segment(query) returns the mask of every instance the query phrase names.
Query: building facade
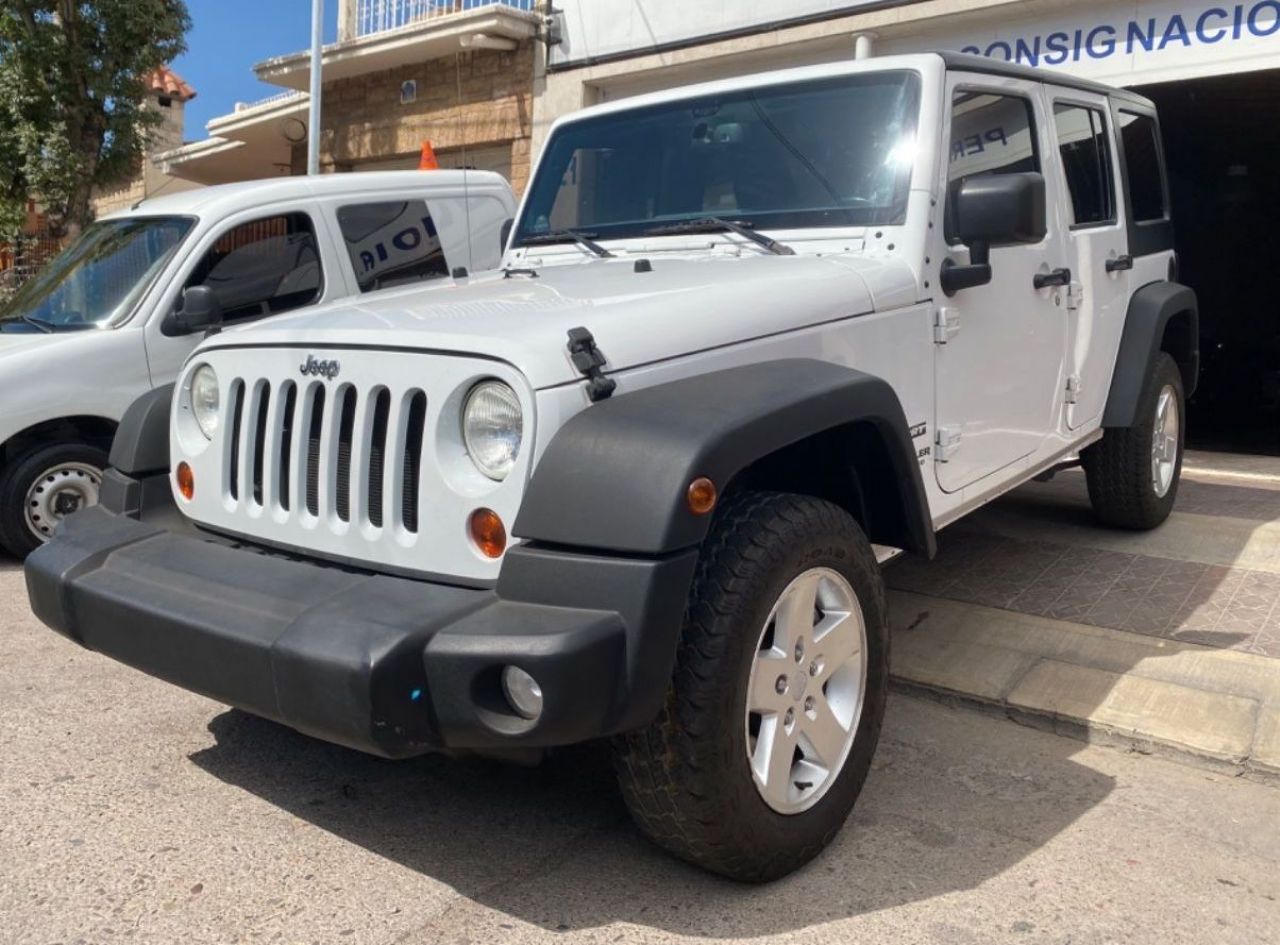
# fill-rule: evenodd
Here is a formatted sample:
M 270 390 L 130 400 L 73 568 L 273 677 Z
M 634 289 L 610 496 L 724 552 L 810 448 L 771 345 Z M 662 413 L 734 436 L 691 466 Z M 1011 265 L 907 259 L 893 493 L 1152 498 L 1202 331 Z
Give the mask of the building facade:
M 183 143 L 185 130 L 185 105 L 196 96 L 196 91 L 171 69 L 162 66 L 147 77 L 148 96 L 144 104 L 147 110 L 158 118 L 157 124 L 150 130 L 146 146 L 135 175 L 114 186 L 101 189 L 92 199 L 96 216 L 126 208 L 145 198 L 162 192 L 169 193 L 189 189 L 193 183 L 173 176 L 166 172 L 158 157 Z
M 430 144 L 441 167 L 465 167 L 502 172 L 519 191 L 528 176 L 532 130 L 533 77 L 541 27 L 540 0 L 338 0 L 338 42 L 324 47 L 322 59 L 321 170 L 331 172 L 417 168 L 424 145 Z M 177 148 L 165 155 L 166 170 L 190 180 L 209 184 L 305 171 L 309 113 L 310 54 L 303 50 L 271 59 L 254 66 L 259 78 L 286 91 L 262 102 L 244 105 L 208 124 L 210 138 Z

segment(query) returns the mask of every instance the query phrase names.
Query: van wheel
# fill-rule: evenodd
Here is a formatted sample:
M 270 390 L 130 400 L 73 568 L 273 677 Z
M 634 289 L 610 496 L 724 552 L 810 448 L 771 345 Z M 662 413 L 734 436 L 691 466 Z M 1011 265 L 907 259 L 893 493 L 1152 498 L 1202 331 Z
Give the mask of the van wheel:
M 1081 456 L 1092 506 L 1099 521 L 1115 527 L 1138 530 L 1151 529 L 1165 522 L 1175 502 L 1182 464 L 1185 427 L 1184 390 L 1180 370 L 1169 353 L 1160 352 L 1139 398 L 1137 423 L 1128 428 L 1108 429 L 1101 440 L 1084 450 Z
M 63 519 L 74 511 L 97 504 L 103 471 L 107 464 L 107 454 L 100 449 L 80 443 L 56 443 L 36 446 L 19 455 L 6 466 L 0 476 L 0 545 L 21 560 L 50 538 Z
M 865 781 L 880 733 L 888 681 L 888 642 L 883 582 L 871 547 L 854 518 L 833 503 L 791 494 L 745 493 L 725 502 L 707 539 L 694 580 L 671 685 L 663 711 L 650 727 L 614 739 L 615 764 L 624 798 L 639 828 L 658 845 L 691 863 L 739 881 L 762 882 L 781 877 L 809 861 L 827 845 L 846 820 Z

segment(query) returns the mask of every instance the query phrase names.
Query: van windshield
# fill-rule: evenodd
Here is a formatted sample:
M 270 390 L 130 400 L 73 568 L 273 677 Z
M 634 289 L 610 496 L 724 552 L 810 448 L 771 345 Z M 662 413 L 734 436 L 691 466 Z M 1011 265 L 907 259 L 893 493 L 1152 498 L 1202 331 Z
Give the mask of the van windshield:
M 182 217 L 141 217 L 98 222 L 88 227 L 77 240 L 55 257 L 38 276 L 27 283 L 0 309 L 0 323 L 27 323 L 33 330 L 62 331 L 109 327 L 126 319 L 145 290 L 190 231 L 194 220 Z
M 920 81 L 913 71 L 885 71 L 732 91 L 621 111 L 568 123 L 552 134 L 533 183 L 513 245 L 567 230 L 598 239 L 641 236 L 661 226 L 716 217 L 761 229 L 888 225 L 904 221 L 913 161 Z

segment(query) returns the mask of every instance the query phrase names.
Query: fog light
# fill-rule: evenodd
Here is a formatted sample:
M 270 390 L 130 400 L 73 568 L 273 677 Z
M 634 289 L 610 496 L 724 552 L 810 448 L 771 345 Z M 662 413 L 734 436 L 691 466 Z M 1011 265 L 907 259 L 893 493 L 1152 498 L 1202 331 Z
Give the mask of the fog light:
M 469 531 L 474 544 L 486 557 L 494 559 L 501 557 L 505 550 L 507 537 L 504 524 L 498 514 L 491 509 L 481 508 L 472 513 L 469 520 Z
M 523 718 L 535 722 L 543 711 L 543 696 L 540 686 L 530 674 L 515 666 L 506 666 L 502 673 L 502 684 L 505 697 L 514 711 Z
M 193 500 L 195 487 L 193 471 L 187 462 L 180 462 L 177 467 L 175 476 L 178 489 L 183 498 L 189 501 Z

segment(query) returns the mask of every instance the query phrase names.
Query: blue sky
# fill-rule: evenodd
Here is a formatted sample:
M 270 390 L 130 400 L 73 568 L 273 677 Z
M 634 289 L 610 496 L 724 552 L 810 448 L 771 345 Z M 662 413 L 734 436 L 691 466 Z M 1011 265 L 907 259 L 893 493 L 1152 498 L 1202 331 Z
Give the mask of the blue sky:
M 275 94 L 283 89 L 258 82 L 252 71 L 253 64 L 269 57 L 300 51 L 309 47 L 311 0 L 187 0 L 193 24 L 187 39 L 188 51 L 173 64 L 174 69 L 197 90 L 197 98 L 187 106 L 185 136 L 189 141 L 205 138 L 204 124 L 211 118 L 229 113 L 237 101 L 251 101 Z M 337 0 L 325 0 L 326 42 L 333 42 L 336 31 Z

